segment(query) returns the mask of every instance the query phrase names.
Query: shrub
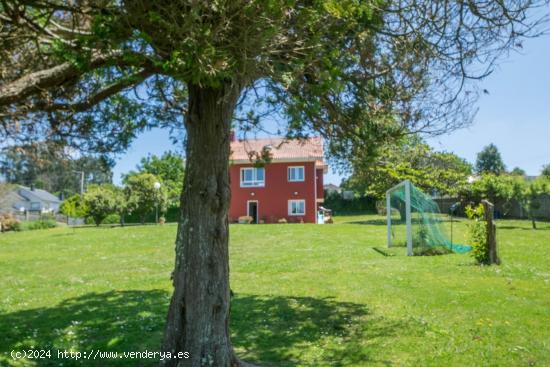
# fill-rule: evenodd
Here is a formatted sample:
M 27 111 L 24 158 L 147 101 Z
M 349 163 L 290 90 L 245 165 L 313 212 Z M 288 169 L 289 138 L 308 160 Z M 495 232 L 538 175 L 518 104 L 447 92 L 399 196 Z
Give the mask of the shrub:
M 53 228 L 57 226 L 57 224 L 55 220 L 46 218 L 41 218 L 41 219 L 33 221 L 26 222 L 25 221 L 23 225 L 22 224 L 23 230 L 36 230 Z
M 480 264 L 489 264 L 489 245 L 487 241 L 487 225 L 484 219 L 484 210 L 483 205 L 479 204 L 477 207 L 467 206 L 466 209 L 466 214 L 473 222 L 469 223 L 470 240 L 470 244 L 473 248 L 471 253 L 475 260 Z
M 21 229 L 21 222 L 14 217 L 13 215 L 9 214 L 2 214 L 4 215 L 0 215 L 0 228 L 3 232 L 12 231 L 20 231 Z
M 120 215 L 118 214 L 109 214 L 102 222 L 102 224 L 119 224 L 120 222 Z
M 282 218 L 278 220 L 278 223 L 281 224 L 287 224 L 287 222 L 286 218 Z

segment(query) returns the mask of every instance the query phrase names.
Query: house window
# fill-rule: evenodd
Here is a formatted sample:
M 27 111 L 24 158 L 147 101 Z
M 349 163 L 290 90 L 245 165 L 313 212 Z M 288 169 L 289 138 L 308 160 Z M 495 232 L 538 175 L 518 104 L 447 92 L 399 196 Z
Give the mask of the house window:
M 288 181 L 293 182 L 305 181 L 305 175 L 304 171 L 305 171 L 303 166 L 298 166 L 296 167 L 288 167 Z
M 241 187 L 263 187 L 265 184 L 265 173 L 264 168 L 241 168 L 241 179 L 240 181 Z
M 290 216 L 294 216 L 305 215 L 305 200 L 289 200 L 288 205 L 288 213 Z
M 41 205 L 40 202 L 31 202 L 30 205 L 30 210 L 36 211 L 34 210 L 39 210 L 41 209 Z

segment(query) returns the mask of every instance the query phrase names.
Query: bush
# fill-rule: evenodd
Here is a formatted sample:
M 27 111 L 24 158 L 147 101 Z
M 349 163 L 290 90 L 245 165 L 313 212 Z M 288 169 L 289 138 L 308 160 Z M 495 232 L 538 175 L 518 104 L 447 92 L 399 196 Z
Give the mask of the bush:
M 116 214 L 109 214 L 102 222 L 102 224 L 119 224 L 120 222 L 120 215 Z
M 26 222 L 25 221 L 23 225 L 22 224 L 23 230 L 36 230 L 53 228 L 57 226 L 57 222 L 55 220 L 46 218 L 43 218 L 38 220 Z
M 0 227 L 2 231 L 2 232 L 13 231 L 20 231 L 21 229 L 21 222 L 14 217 L 13 215 L 9 214 L 2 214 L 4 215 L 0 215 Z
M 376 208 L 376 200 L 372 197 L 365 196 L 361 197 L 356 197 L 350 200 L 345 200 L 340 193 L 334 192 L 325 193 L 325 198 L 324 202 L 322 206 L 328 209 L 332 210 L 333 215 L 351 214 L 358 213 L 375 213 L 377 209 Z
M 484 208 L 482 204 L 475 207 L 469 206 L 466 207 L 466 213 L 469 219 L 473 220 L 473 222 L 469 224 L 470 240 L 470 244 L 472 247 L 472 255 L 478 264 L 489 264 L 489 245 L 487 241 L 487 224 L 484 219 Z

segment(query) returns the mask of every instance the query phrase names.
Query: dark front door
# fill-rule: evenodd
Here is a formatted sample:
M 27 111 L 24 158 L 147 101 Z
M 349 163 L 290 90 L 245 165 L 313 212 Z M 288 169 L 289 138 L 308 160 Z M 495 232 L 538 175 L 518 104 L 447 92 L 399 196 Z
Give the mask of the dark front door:
M 249 203 L 248 201 L 248 215 L 253 218 L 252 223 L 258 223 L 258 203 L 254 201 L 250 201 Z

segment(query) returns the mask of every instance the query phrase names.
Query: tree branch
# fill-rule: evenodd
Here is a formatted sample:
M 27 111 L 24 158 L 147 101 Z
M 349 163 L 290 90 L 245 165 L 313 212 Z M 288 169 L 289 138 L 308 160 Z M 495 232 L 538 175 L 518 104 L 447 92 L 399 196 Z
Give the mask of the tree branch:
M 54 103 L 56 104 L 39 104 L 35 106 L 36 110 L 51 112 L 56 111 L 63 111 L 82 112 L 89 109 L 108 98 L 120 92 L 125 89 L 132 87 L 140 83 L 153 74 L 151 71 L 145 69 L 128 77 L 119 80 L 113 83 L 91 96 L 80 102 L 64 104 Z
M 137 62 L 133 65 L 125 60 L 121 57 L 122 53 L 108 54 L 97 54 L 91 58 L 90 62 L 85 71 L 81 69 L 71 62 L 65 62 L 59 65 L 46 69 L 30 73 L 5 85 L 0 87 L 0 106 L 5 106 L 22 101 L 27 97 L 48 88 L 54 87 L 76 79 L 89 70 L 94 70 L 112 63 L 121 66 L 139 66 L 144 67 L 144 73 L 147 69 L 148 73 L 158 72 L 151 61 L 147 60 Z

